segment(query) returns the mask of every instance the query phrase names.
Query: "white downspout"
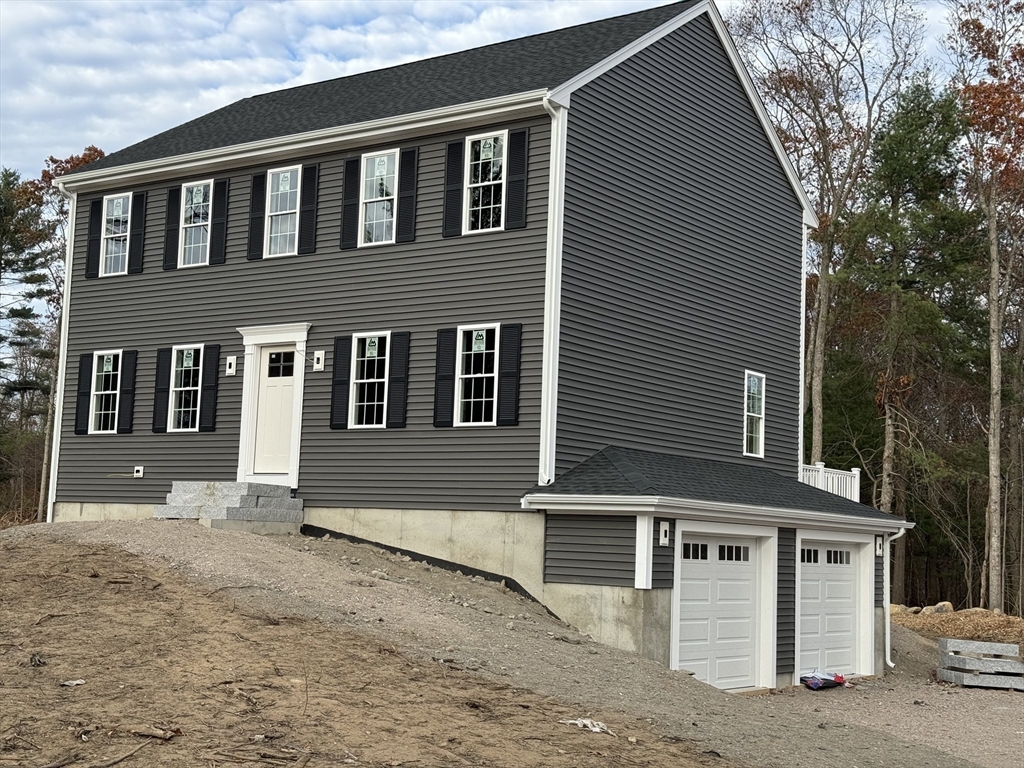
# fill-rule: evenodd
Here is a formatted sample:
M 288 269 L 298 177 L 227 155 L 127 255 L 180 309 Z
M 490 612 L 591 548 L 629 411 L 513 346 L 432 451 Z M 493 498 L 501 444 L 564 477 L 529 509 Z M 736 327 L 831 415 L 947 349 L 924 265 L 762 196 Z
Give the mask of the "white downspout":
M 68 192 L 63 181 L 57 180 L 53 183 L 64 196 L 69 199 L 69 206 L 65 263 L 64 286 L 60 321 L 61 327 L 57 380 L 52 383 L 56 388 L 54 407 L 53 432 L 47 502 L 47 522 L 52 524 L 54 510 L 59 464 L 60 441 L 62 430 L 66 371 L 71 288 L 72 280 L 72 259 L 75 238 L 77 209 L 77 192 Z
M 883 570 L 884 588 L 885 642 L 885 652 L 886 664 L 890 669 L 896 666 L 891 658 L 891 588 L 890 565 L 890 543 L 906 534 L 907 528 L 901 528 L 898 533 L 884 536 Z

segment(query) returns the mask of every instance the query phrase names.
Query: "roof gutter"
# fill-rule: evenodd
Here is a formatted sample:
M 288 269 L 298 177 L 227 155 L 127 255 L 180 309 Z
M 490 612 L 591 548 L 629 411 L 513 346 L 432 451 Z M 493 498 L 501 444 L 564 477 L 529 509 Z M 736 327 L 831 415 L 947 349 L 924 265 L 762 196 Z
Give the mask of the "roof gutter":
M 206 150 L 192 153 L 66 175 L 59 179 L 72 192 L 87 192 L 117 184 L 138 184 L 181 175 L 198 176 L 247 164 L 258 164 L 290 157 L 343 150 L 350 147 L 366 145 L 367 140 L 385 142 L 411 136 L 502 120 L 544 114 L 547 89 L 539 89 L 475 102 L 465 103 L 409 114 Z
M 862 518 L 831 513 L 797 509 L 714 502 L 692 499 L 658 496 L 567 495 L 544 493 L 530 493 L 521 498 L 522 509 L 594 514 L 658 514 L 712 522 L 735 523 L 739 519 L 748 524 L 811 526 L 828 530 L 863 530 L 877 533 L 912 528 L 914 523 L 898 519 Z

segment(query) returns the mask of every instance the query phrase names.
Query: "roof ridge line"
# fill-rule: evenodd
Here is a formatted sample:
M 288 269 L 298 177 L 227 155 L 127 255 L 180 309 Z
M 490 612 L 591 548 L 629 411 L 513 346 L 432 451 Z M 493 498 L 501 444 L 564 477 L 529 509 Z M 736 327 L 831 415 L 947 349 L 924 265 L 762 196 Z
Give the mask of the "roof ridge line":
M 640 493 L 646 493 L 656 490 L 654 486 L 642 471 L 637 468 L 628 458 L 621 454 L 621 448 L 617 446 L 608 446 L 604 451 L 606 457 L 616 470 Z

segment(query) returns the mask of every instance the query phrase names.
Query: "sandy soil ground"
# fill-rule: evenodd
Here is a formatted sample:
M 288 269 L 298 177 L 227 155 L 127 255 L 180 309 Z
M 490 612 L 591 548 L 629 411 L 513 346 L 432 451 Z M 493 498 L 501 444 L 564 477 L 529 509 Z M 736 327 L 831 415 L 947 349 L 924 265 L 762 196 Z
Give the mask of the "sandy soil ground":
M 930 651 L 907 632 L 905 674 L 826 692 L 795 691 L 753 698 L 727 695 L 643 659 L 596 644 L 550 616 L 542 607 L 489 582 L 452 573 L 365 545 L 294 537 L 265 538 L 206 529 L 193 523 L 153 522 L 32 526 L 0 532 L 0 765 L 96 767 L 138 749 L 118 766 L 510 766 L 892 766 L 1011 766 L 1022 754 L 1021 695 L 940 687 L 923 674 Z M 593 733 L 562 722 L 587 717 L 603 722 L 614 734 Z M 955 722 L 956 738 L 943 736 Z

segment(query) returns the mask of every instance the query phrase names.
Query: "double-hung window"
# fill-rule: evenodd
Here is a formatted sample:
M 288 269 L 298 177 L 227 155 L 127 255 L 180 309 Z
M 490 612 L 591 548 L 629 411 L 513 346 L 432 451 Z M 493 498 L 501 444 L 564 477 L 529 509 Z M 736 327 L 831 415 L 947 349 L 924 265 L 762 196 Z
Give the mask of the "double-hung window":
M 267 197 L 266 255 L 271 256 L 295 255 L 297 251 L 298 212 L 301 168 L 296 167 L 273 170 L 268 173 Z
M 119 194 L 104 197 L 103 204 L 104 220 L 99 275 L 106 276 L 127 274 L 128 264 L 128 246 L 131 206 L 131 194 Z
M 395 242 L 395 216 L 399 153 L 397 149 L 385 152 L 363 155 L 362 160 L 362 178 L 360 206 L 360 246 Z
M 121 350 L 98 352 L 94 353 L 93 364 L 92 390 L 90 400 L 90 409 L 89 432 L 93 434 L 116 434 L 121 366 Z
M 499 230 L 503 228 L 503 214 L 505 203 L 505 173 L 507 142 L 507 130 L 491 134 L 468 137 L 466 149 L 467 158 L 465 174 L 466 199 L 464 215 L 463 233 Z
M 182 185 L 181 224 L 179 267 L 206 265 L 209 260 L 209 233 L 211 213 L 213 181 L 195 183 Z
M 457 333 L 455 425 L 496 425 L 497 372 L 499 324 L 459 327 Z
M 170 391 L 170 401 L 168 431 L 173 432 L 198 431 L 199 423 L 199 406 L 201 391 L 203 345 L 190 345 L 188 346 L 175 346 L 172 351 L 172 361 Z
M 765 386 L 765 376 L 754 372 L 745 371 L 745 421 L 744 456 L 764 457 Z
M 349 409 L 349 428 L 378 427 L 386 427 L 386 407 L 388 391 L 388 367 L 390 332 L 353 334 L 351 405 Z

